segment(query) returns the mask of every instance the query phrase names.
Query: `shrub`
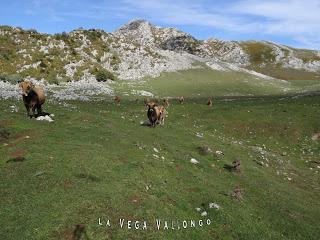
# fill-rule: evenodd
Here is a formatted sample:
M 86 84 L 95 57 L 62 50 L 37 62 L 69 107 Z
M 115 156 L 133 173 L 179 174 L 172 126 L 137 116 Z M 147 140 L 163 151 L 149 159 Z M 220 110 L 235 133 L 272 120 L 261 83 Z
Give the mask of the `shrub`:
M 95 74 L 96 80 L 99 82 L 104 82 L 108 80 L 108 79 L 112 80 L 116 80 L 116 79 L 115 75 L 111 72 L 105 69 L 99 69 L 101 70 L 97 70 Z
M 110 64 L 113 68 L 113 70 L 118 70 L 118 65 L 119 65 L 121 61 L 119 55 L 117 53 L 113 53 L 112 57 L 111 58 Z
M 47 65 L 42 59 L 39 66 L 42 68 L 47 68 Z

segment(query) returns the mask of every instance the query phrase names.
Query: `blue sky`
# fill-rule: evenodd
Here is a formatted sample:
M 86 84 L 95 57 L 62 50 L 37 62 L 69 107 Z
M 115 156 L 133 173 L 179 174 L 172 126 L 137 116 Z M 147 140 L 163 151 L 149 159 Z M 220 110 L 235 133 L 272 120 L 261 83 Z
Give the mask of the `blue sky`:
M 258 0 L 232 0 L 218 1 L 200 0 L 196 1 L 192 0 L 99 0 L 42 0 L 16 0 L 6 1 L 0 0 L 0 25 L 6 25 L 19 26 L 25 28 L 34 28 L 41 32 L 54 33 L 65 31 L 70 31 L 79 27 L 90 28 L 99 28 L 110 32 L 133 19 L 145 19 L 156 25 L 164 27 L 176 27 L 200 39 L 206 39 L 211 37 L 229 40 L 267 40 L 301 48 L 320 49 L 320 0 L 272 0 L 268 1 Z

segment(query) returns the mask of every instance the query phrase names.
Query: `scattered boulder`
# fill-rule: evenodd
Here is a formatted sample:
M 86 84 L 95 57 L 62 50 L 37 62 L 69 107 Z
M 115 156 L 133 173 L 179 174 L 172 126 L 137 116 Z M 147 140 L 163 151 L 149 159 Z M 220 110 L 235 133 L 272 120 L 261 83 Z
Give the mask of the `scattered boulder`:
M 147 121 L 140 121 L 140 125 L 143 126 L 151 126 L 151 124 L 149 120 L 145 120 Z
M 225 155 L 224 154 L 222 151 L 218 150 L 216 152 L 215 150 L 215 154 L 218 156 L 221 155 Z
M 213 202 L 211 203 L 209 203 L 209 208 L 214 208 L 218 210 L 220 209 L 220 207 L 217 203 Z
M 200 162 L 195 159 L 196 158 L 191 158 L 190 162 L 193 164 L 198 164 Z
M 195 135 L 200 138 L 203 138 L 204 134 L 203 133 L 199 133 L 197 131 Z
M 320 140 L 320 132 L 313 134 L 312 138 L 311 139 L 315 141 Z
M 264 163 L 258 160 L 253 160 L 255 163 L 261 166 L 264 166 Z
M 19 108 L 17 106 L 13 105 L 11 106 L 10 107 L 12 113 L 20 111 L 19 110 Z
M 138 143 L 133 144 L 141 150 L 145 149 L 147 147 L 143 144 L 138 142 Z
M 206 211 L 203 211 L 201 214 L 202 218 L 204 216 L 207 216 L 208 215 Z
M 40 116 L 35 119 L 39 121 L 44 121 L 53 122 L 54 120 L 48 115 L 44 116 Z

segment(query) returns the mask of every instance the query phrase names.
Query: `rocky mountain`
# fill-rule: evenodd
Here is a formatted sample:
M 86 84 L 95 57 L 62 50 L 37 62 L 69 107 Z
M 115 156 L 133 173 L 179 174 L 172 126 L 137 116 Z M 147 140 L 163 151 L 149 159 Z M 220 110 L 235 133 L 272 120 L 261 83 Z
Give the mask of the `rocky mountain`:
M 140 79 L 147 76 L 156 77 L 163 72 L 170 72 L 195 68 L 210 68 L 214 71 L 240 71 L 266 78 L 291 79 L 320 79 L 320 51 L 298 49 L 266 41 L 226 41 L 215 39 L 199 40 L 188 34 L 173 28 L 162 28 L 155 26 L 144 20 L 136 20 L 128 23 L 117 30 L 111 33 L 96 29 L 78 29 L 71 32 L 51 35 L 39 33 L 35 30 L 25 30 L 16 27 L 0 26 L 0 79 L 13 81 L 22 77 L 27 77 L 46 80 L 51 83 L 57 83 L 61 81 L 92 79 L 105 80 L 106 78 L 115 79 L 131 80 Z

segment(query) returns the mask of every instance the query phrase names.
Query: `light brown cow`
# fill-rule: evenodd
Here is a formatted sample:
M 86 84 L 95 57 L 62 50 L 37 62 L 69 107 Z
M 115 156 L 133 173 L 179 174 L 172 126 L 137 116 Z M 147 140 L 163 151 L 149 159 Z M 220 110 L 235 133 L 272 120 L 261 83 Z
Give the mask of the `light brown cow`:
M 149 102 L 150 102 L 149 98 L 145 97 L 144 100 L 145 107 L 146 105 L 147 107 Z
M 208 98 L 207 103 L 205 103 L 209 106 L 212 106 L 213 104 L 213 102 L 211 98 Z
M 165 107 L 168 108 L 170 105 L 170 103 L 168 99 L 164 99 L 163 102 Z
M 24 81 L 19 84 L 19 86 L 22 91 L 23 100 L 27 111 L 27 114 L 31 119 L 33 116 L 36 117 L 35 110 L 37 110 L 37 115 L 40 115 L 42 112 L 42 106 L 45 102 L 46 97 L 43 88 L 40 86 L 36 86 L 30 82 L 28 81 Z M 32 111 L 33 115 L 30 114 L 30 108 Z
M 164 106 L 159 106 L 159 117 L 158 121 L 160 125 L 164 125 L 165 118 L 167 114 L 167 112 Z

